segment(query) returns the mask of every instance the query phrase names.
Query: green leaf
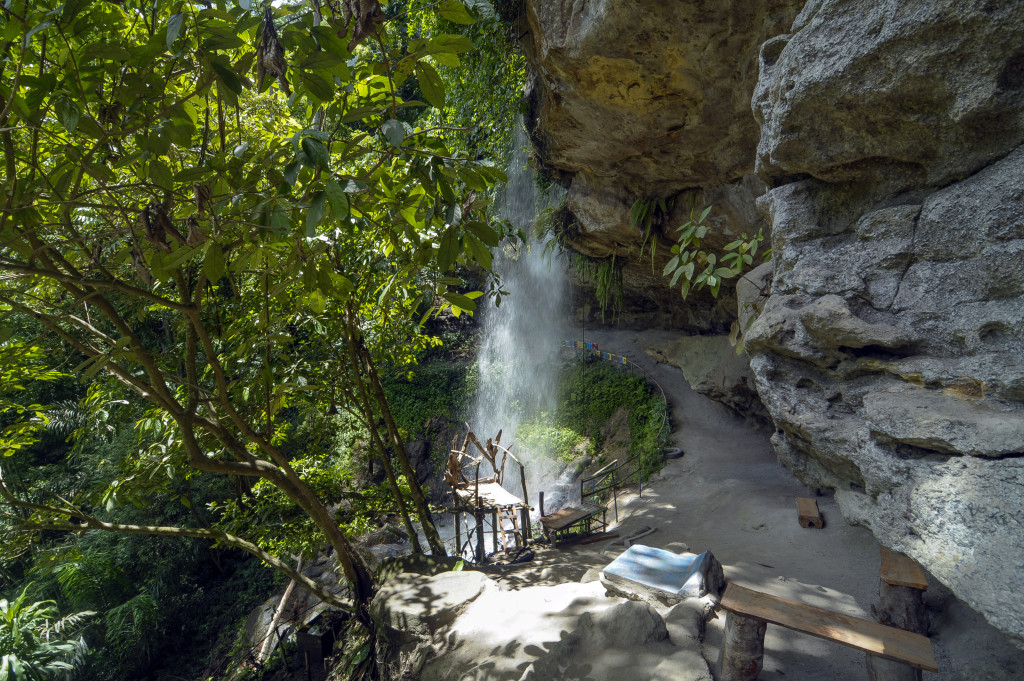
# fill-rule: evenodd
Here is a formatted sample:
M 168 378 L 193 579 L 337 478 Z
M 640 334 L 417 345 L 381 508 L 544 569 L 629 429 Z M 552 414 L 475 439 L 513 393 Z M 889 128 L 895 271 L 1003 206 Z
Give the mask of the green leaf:
M 334 179 L 329 179 L 326 184 L 325 194 L 330 203 L 332 216 L 337 220 L 343 220 L 349 218 L 349 210 L 350 206 L 348 196 Z
M 168 20 L 166 31 L 166 45 L 168 49 L 170 49 L 179 36 L 183 26 L 185 15 L 181 11 L 172 15 Z
M 72 132 L 77 128 L 80 116 L 80 112 L 77 106 L 73 101 L 66 97 L 60 97 L 56 103 L 57 112 L 63 126 L 68 132 Z
M 381 126 L 382 132 L 387 140 L 392 146 L 396 147 L 400 146 L 405 137 L 405 129 L 403 124 L 399 121 L 395 119 L 390 119 Z
M 483 222 L 479 221 L 472 221 L 465 224 L 466 228 L 470 231 L 485 244 L 489 247 L 493 248 L 499 245 L 500 239 L 498 235 L 490 226 Z
M 454 306 L 456 306 L 462 310 L 471 313 L 476 310 L 476 303 L 471 299 L 468 296 L 448 291 L 442 294 L 443 297 Z
M 663 272 L 663 276 L 667 276 L 671 273 L 678 267 L 679 263 L 679 256 L 677 255 L 672 257 L 666 265 Z
M 439 14 L 444 18 L 455 23 L 465 25 L 470 25 L 476 23 L 476 19 L 467 9 L 462 3 L 457 0 L 446 0 L 439 5 L 438 10 Z
M 210 63 L 219 81 L 225 85 L 230 91 L 237 95 L 241 93 L 243 88 L 240 80 L 237 74 L 227 65 L 217 58 L 211 58 Z
M 154 158 L 149 162 L 148 177 L 153 183 L 164 189 L 172 189 L 174 184 L 172 172 L 166 164 L 158 158 Z
M 44 30 L 52 25 L 52 21 L 48 19 L 35 26 L 26 33 L 24 40 L 24 47 L 27 48 L 32 37 L 38 32 Z
M 306 236 L 311 237 L 315 236 L 315 229 L 324 216 L 327 196 L 325 192 L 318 192 L 314 197 L 309 207 L 306 212 L 305 221 Z
M 706 217 L 707 217 L 710 212 L 712 208 L 712 206 L 708 206 L 701 214 L 697 221 L 697 223 L 702 223 Z
M 465 238 L 468 248 L 474 260 L 486 269 L 490 269 L 493 261 L 493 257 L 490 251 L 477 237 L 472 234 L 467 234 Z
M 326 169 L 329 167 L 330 157 L 330 153 L 327 147 L 320 141 L 312 137 L 307 136 L 302 139 L 301 144 L 301 148 L 316 166 Z
M 306 72 L 300 73 L 300 81 L 305 88 L 315 97 L 322 102 L 330 102 L 334 97 L 336 93 L 336 87 L 332 81 L 318 73 Z
M 438 108 L 444 108 L 446 104 L 446 94 L 444 85 L 439 75 L 433 67 L 425 62 L 418 62 L 414 70 L 419 83 L 420 89 L 427 101 L 432 105 Z
M 445 231 L 441 238 L 439 245 L 439 251 L 437 257 L 437 266 L 443 272 L 449 270 L 457 257 L 459 252 L 459 241 L 457 228 L 452 227 Z
M 474 45 L 472 40 L 466 36 L 446 34 L 440 34 L 433 37 L 424 48 L 424 54 L 432 54 L 444 52 L 451 53 L 458 53 L 470 51 L 474 49 Z
M 208 248 L 205 257 L 203 271 L 209 281 L 214 283 L 219 281 L 226 271 L 226 265 L 222 247 L 216 242 L 212 242 Z

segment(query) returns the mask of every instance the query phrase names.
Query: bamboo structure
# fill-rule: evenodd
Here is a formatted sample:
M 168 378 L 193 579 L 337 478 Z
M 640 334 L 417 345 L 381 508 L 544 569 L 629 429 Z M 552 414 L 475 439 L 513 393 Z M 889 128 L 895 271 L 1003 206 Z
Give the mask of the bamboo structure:
M 459 435 L 453 442 L 443 479 L 452 487 L 456 534 L 456 555 L 463 555 L 461 523 L 464 515 L 473 515 L 476 524 L 475 531 L 466 531 L 466 541 L 468 545 L 476 534 L 475 559 L 479 564 L 486 560 L 485 532 L 484 526 L 486 519 L 490 519 L 493 551 L 509 552 L 514 542 L 517 547 L 526 547 L 532 539 L 529 516 L 530 509 L 524 469 L 521 462 L 505 447 L 500 444 L 502 431 L 483 445 L 467 424 L 467 431 L 459 447 Z M 517 464 L 524 498 L 520 498 L 503 487 L 509 460 Z M 472 477 L 466 477 L 471 469 Z M 470 445 L 476 450 L 471 452 Z

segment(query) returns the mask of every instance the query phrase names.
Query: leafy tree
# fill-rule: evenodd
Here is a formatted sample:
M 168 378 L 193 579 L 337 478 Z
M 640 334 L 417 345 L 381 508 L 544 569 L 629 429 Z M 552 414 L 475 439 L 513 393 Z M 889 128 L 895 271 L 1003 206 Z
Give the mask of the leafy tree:
M 23 533 L 94 530 L 208 539 L 249 552 L 333 604 L 350 609 L 370 628 L 366 605 L 376 586 L 368 567 L 336 520 L 327 488 L 284 450 L 283 418 L 289 409 L 322 410 L 337 400 L 366 425 L 386 467 L 392 449 L 408 483 L 410 499 L 433 552 L 444 553 L 382 389 L 378 364 L 409 362 L 418 344 L 417 323 L 428 314 L 473 312 L 479 291 L 466 293 L 459 272 L 466 267 L 486 269 L 501 235 L 487 222 L 485 190 L 504 177 L 488 165 L 457 155 L 444 143 L 439 126 L 419 127 L 402 120 L 400 112 L 444 103 L 443 84 L 431 77 L 436 63 L 472 49 L 471 39 L 444 33 L 397 42 L 376 0 L 258 8 L 249 1 L 131 0 L 118 4 L 93 0 L 10 0 L 0 30 L 0 131 L 4 173 L 0 195 L 0 302 L 8 324 L 0 334 L 0 371 L 15 384 L 63 367 L 88 385 L 87 408 L 99 410 L 130 395 L 150 406 L 135 428 L 141 445 L 101 475 L 101 489 L 81 488 L 64 495 L 0 477 L 0 503 L 8 509 L 8 527 Z M 115 522 L 108 512 L 126 503 L 144 508 L 156 498 L 177 497 L 176 481 L 226 475 L 250 493 L 255 481 L 300 510 L 313 530 L 334 550 L 351 588 L 351 600 L 338 598 L 298 572 L 281 547 L 263 544 L 258 531 L 215 509 L 185 526 Z M 46 423 L 45 409 L 20 408 L 0 441 L 5 456 L 15 456 Z M 426 103 L 399 95 L 414 74 Z M 405 509 L 399 475 L 389 475 L 396 498 Z

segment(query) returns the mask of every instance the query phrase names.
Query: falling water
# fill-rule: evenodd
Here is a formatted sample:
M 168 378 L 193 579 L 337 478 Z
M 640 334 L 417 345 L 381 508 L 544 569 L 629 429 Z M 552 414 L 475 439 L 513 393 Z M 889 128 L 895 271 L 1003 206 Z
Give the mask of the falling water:
M 524 418 L 554 408 L 560 369 L 559 340 L 567 337 L 567 286 L 564 264 L 554 248 L 547 248 L 550 235 L 534 237 L 534 224 L 540 211 L 554 199 L 541 195 L 535 183 L 533 171 L 526 165 L 525 134 L 520 134 L 508 171 L 508 181 L 501 204 L 503 217 L 529 236 L 527 243 L 503 251 L 495 258 L 495 268 L 502 279 L 502 288 L 509 293 L 496 308 L 492 300 L 482 312 L 483 329 L 478 361 L 479 384 L 471 425 L 482 440 L 502 432 L 501 444 L 515 443 L 516 431 Z M 558 479 L 565 465 L 541 456 L 535 456 L 513 444 L 511 451 L 524 464 L 531 504 L 536 508 L 538 491 L 545 491 L 551 502 L 556 503 Z M 514 493 L 522 495 L 519 482 L 507 475 L 505 487 Z M 558 508 L 549 502 L 548 509 Z

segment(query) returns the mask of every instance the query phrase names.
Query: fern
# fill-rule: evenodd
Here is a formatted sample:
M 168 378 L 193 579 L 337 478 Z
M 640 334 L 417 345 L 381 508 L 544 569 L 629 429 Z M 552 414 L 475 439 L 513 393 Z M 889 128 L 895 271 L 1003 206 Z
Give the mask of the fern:
M 157 601 L 149 591 L 142 591 L 131 599 L 107 611 L 105 618 L 107 645 L 113 648 L 123 658 L 129 655 L 142 657 L 147 665 L 152 656 L 152 645 L 155 641 L 159 626 L 160 613 Z

